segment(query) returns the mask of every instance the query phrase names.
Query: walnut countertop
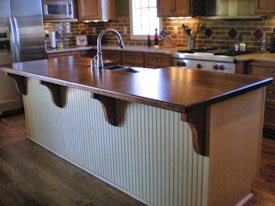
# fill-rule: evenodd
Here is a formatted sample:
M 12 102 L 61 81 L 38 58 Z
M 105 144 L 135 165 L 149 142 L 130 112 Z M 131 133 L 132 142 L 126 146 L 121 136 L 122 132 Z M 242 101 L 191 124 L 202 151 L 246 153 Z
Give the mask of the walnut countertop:
M 203 71 L 199 71 L 191 69 L 184 69 L 173 67 L 158 69 L 153 69 L 143 68 L 137 73 L 132 73 L 120 71 L 115 71 L 107 69 L 101 70 L 91 70 L 90 65 L 90 58 L 71 57 L 65 57 L 41 60 L 18 63 L 14 63 L 8 67 L 0 67 L 1 71 L 25 77 L 29 77 L 59 85 L 76 88 L 107 96 L 132 102 L 137 102 L 178 112 L 182 113 L 186 113 L 212 105 L 219 102 L 253 90 L 271 83 L 272 78 L 268 78 L 242 75 Z

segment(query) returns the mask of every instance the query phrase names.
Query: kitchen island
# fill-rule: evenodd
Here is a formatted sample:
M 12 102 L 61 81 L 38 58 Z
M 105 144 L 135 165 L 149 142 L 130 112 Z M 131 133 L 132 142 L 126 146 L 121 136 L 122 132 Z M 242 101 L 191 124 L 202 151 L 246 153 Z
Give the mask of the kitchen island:
M 257 177 L 258 171 L 266 85 L 272 82 L 272 78 L 257 77 L 217 73 L 172 67 L 159 69 L 134 68 L 136 73 L 106 69 L 98 71 L 90 69 L 90 58 L 63 57 L 22 63 L 16 63 L 9 67 L 1 67 L 0 70 L 5 72 L 16 81 L 19 91 L 23 94 L 29 138 L 56 154 L 132 196 L 149 205 L 165 206 L 200 205 L 234 205 L 251 197 L 251 186 Z

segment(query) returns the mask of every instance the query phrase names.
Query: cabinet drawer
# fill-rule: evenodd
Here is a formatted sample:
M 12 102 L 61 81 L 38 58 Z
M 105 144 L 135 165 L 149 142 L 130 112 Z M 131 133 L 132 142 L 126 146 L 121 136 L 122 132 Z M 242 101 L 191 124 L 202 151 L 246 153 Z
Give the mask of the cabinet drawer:
M 103 50 L 103 58 L 106 59 L 115 61 L 120 63 L 121 61 L 121 52 L 119 51 L 111 51 Z
M 59 52 L 61 53 L 56 53 L 48 54 L 48 59 L 53 58 L 65 56 L 80 56 L 80 53 L 78 52 Z
M 142 52 L 123 52 L 122 55 L 122 65 L 133 66 L 144 66 L 144 56 Z
M 147 53 L 149 54 L 145 54 L 145 67 L 156 68 L 160 67 L 164 67 L 171 66 L 171 57 L 170 55 L 160 54 L 153 54 Z
M 271 129 L 275 130 L 275 105 L 273 104 L 266 104 L 265 110 L 264 125 L 265 128 Z
M 263 62 L 252 62 L 251 65 L 251 71 L 249 73 L 253 75 L 260 75 L 272 77 L 275 77 L 275 63 Z

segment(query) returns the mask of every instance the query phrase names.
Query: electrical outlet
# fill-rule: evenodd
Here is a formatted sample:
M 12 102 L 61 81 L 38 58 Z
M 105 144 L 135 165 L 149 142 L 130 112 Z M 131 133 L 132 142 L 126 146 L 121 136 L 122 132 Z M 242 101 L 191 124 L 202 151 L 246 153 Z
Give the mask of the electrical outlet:
M 127 34 L 127 26 L 124 26 L 123 29 L 123 33 L 126 34 Z
M 92 27 L 92 33 L 95 34 L 96 32 L 96 27 Z

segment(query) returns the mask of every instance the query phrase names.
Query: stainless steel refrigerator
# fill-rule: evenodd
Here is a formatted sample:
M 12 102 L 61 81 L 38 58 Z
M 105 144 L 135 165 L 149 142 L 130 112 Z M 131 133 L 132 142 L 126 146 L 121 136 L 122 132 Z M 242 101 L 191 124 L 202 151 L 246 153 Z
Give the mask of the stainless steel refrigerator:
M 13 62 L 18 62 L 42 59 L 46 58 L 44 39 L 44 34 L 42 14 L 42 0 L 0 0 L 0 65 L 5 65 L 10 64 Z M 23 106 L 21 97 L 16 90 L 15 84 L 11 78 L 5 76 L 4 72 L 0 72 L 0 114 L 22 108 Z

